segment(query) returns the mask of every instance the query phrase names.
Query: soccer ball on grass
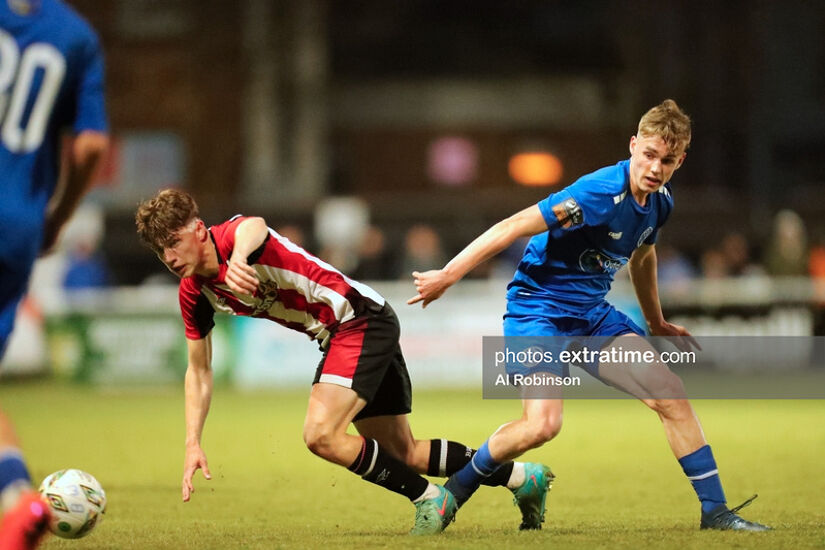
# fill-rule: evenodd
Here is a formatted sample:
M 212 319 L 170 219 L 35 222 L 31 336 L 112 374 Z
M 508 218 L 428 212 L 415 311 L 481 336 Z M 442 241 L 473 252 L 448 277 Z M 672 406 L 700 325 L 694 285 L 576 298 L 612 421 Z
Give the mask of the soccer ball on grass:
M 52 516 L 49 527 L 54 534 L 63 538 L 81 538 L 88 534 L 101 522 L 106 511 L 107 502 L 105 492 L 99 483 L 92 475 L 77 469 L 65 469 L 53 473 L 46 477 L 40 486 L 39 491 L 50 508 Z

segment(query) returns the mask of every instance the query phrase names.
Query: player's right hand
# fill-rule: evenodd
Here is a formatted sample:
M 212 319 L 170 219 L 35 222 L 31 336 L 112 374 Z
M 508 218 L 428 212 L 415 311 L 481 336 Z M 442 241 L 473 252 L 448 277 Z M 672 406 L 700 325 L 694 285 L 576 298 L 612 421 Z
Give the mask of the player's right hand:
M 248 265 L 245 258 L 239 257 L 233 255 L 228 264 L 225 280 L 230 289 L 241 294 L 254 295 L 259 283 L 257 273 L 253 267 Z
M 679 350 L 687 352 L 692 351 L 692 349 L 703 350 L 699 344 L 685 327 L 665 321 L 656 326 L 651 326 L 650 329 L 651 336 L 660 336 L 669 337 L 671 341 Z
M 199 445 L 187 446 L 184 464 L 184 470 L 182 484 L 182 500 L 187 503 L 194 490 L 192 479 L 197 470 L 201 469 L 205 479 L 210 481 L 211 477 L 205 454 Z

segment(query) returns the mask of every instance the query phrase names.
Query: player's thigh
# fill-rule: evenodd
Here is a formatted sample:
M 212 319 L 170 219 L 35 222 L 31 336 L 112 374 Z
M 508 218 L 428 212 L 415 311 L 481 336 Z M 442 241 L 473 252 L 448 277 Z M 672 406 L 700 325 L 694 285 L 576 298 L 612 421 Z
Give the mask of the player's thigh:
M 539 398 L 535 398 L 527 397 L 522 399 L 522 405 L 523 409 L 522 418 L 531 424 L 540 425 L 544 425 L 555 428 L 555 432 L 560 429 L 563 412 L 563 402 L 561 388 L 552 389 L 546 388 L 548 393 Z
M 678 376 L 671 371 L 667 365 L 659 359 L 659 353 L 647 340 L 636 334 L 624 334 L 612 340 L 607 346 L 616 352 L 614 356 L 628 360 L 616 362 L 600 362 L 598 369 L 598 375 L 601 380 L 629 394 L 641 399 L 680 399 L 685 397 L 684 388 Z
M 310 395 L 304 427 L 305 435 L 311 435 L 318 432 L 331 433 L 343 433 L 358 413 L 365 406 L 366 401 L 353 390 L 344 386 L 323 382 L 313 384 Z

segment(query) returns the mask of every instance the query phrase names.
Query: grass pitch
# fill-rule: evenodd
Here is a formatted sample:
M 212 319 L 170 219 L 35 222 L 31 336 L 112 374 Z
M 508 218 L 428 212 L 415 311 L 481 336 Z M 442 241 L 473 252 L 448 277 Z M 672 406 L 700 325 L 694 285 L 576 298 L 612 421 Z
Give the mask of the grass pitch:
M 38 482 L 52 471 L 72 466 L 95 474 L 107 492 L 110 506 L 105 521 L 87 538 L 71 542 L 50 537 L 43 549 L 143 549 L 414 548 L 626 548 L 651 547 L 710 548 L 825 548 L 825 474 L 821 464 L 825 445 L 825 401 L 698 401 L 694 403 L 717 459 L 731 506 L 758 492 L 761 497 L 741 514 L 777 528 L 773 532 L 752 534 L 699 531 L 698 502 L 667 445 L 657 418 L 642 405 L 632 400 L 566 401 L 565 427 L 555 441 L 526 455 L 526 459 L 548 463 L 558 477 L 548 500 L 547 522 L 543 531 L 518 533 L 519 514 L 508 491 L 501 488 L 484 488 L 459 512 L 457 520 L 443 535 L 424 539 L 408 537 L 415 510 L 405 499 L 359 480 L 355 475 L 312 456 L 302 445 L 301 430 L 308 391 L 289 393 L 240 393 L 221 389 L 215 394 L 203 441 L 213 476 L 209 483 L 198 474 L 192 502 L 180 502 L 184 431 L 182 388 L 120 392 L 49 384 L 4 382 L 0 389 L 0 403 L 16 421 L 33 476 Z M 411 424 L 418 438 L 445 437 L 477 446 L 499 425 L 521 413 L 518 401 L 484 401 L 474 392 L 416 392 Z

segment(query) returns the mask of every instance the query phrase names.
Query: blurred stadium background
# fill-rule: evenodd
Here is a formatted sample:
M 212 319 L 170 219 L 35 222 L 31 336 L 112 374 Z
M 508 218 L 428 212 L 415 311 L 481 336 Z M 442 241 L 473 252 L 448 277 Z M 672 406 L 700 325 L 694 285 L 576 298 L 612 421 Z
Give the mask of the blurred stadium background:
M 356 278 L 377 282 L 401 313 L 406 348 L 418 383 L 465 382 L 476 369 L 479 334 L 498 334 L 504 286 L 521 251 L 514 248 L 472 274 L 473 280 L 439 304 L 439 313 L 425 316 L 401 304 L 412 292 L 409 271 L 439 266 L 485 227 L 567 185 L 582 174 L 626 157 L 628 140 L 641 113 L 666 97 L 675 98 L 694 119 L 694 137 L 687 162 L 674 180 L 676 208 L 659 244 L 663 300 L 668 314 L 703 334 L 822 335 L 825 298 L 825 69 L 825 5 L 818 2 L 669 2 L 653 7 L 647 2 L 358 1 L 79 0 L 72 2 L 98 29 L 107 55 L 108 103 L 115 143 L 99 181 L 63 239 L 58 253 L 41 261 L 8 356 L 5 376 L 42 372 L 97 382 L 155 382 L 179 379 L 184 367 L 173 278 L 134 236 L 133 211 L 138 202 L 165 186 L 182 186 L 196 195 L 208 224 L 238 212 L 264 216 L 270 225 Z M 224 379 L 250 385 L 304 383 L 317 356 L 303 339 L 241 319 L 226 319 L 218 328 L 218 353 Z M 273 369 L 260 354 L 247 353 L 252 341 L 294 361 Z M 635 303 L 622 274 L 613 300 L 632 312 Z

